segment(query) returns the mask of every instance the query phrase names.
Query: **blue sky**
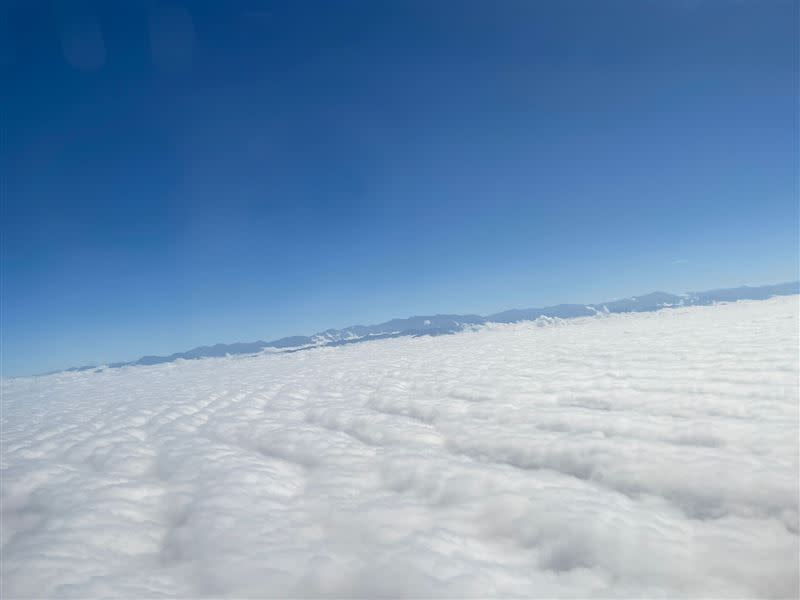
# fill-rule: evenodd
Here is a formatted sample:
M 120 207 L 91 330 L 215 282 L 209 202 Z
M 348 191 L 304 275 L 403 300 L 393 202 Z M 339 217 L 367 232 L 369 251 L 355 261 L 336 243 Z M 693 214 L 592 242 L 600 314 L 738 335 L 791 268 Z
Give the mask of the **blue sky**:
M 451 2 L 5 3 L 1 55 L 3 75 L 2 310 L 4 375 L 13 375 L 183 350 L 199 344 L 266 339 L 422 313 L 491 311 L 569 301 L 597 301 L 659 289 L 680 291 L 798 279 L 797 3 L 789 1 Z

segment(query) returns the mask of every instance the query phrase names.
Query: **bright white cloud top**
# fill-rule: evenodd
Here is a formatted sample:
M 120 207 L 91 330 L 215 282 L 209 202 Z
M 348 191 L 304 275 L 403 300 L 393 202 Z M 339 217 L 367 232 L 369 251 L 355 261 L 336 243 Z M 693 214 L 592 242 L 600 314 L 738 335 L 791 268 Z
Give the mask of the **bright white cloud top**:
M 3 597 L 318 596 L 798 597 L 798 296 L 702 307 L 487 327 L 450 336 L 395 339 L 294 353 L 211 359 L 5 381 L 2 420 Z

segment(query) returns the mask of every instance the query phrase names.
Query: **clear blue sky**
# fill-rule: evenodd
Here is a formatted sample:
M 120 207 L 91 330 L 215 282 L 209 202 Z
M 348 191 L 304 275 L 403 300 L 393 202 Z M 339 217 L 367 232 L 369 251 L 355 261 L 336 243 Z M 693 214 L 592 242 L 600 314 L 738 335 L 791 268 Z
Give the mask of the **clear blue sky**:
M 570 301 L 596 301 L 659 289 L 677 291 L 798 279 L 798 3 L 790 1 L 616 1 L 256 2 L 37 2 L 4 3 L 0 55 L 3 78 L 2 286 L 3 368 L 5 376 L 184 350 L 199 344 L 267 339 L 421 313 L 478 312 Z

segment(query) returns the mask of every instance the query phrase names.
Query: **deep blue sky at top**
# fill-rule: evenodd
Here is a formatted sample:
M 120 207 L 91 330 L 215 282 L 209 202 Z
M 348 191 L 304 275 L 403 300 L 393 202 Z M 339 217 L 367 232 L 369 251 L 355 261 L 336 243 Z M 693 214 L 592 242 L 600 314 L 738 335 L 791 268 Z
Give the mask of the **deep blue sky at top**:
M 479 312 L 568 301 L 596 301 L 658 289 L 677 291 L 798 279 L 797 2 L 788 1 L 597 1 L 251 2 L 38 2 L 3 3 L 0 59 L 3 76 L 2 217 L 3 368 L 5 376 L 183 350 L 198 344 L 266 339 L 421 313 Z

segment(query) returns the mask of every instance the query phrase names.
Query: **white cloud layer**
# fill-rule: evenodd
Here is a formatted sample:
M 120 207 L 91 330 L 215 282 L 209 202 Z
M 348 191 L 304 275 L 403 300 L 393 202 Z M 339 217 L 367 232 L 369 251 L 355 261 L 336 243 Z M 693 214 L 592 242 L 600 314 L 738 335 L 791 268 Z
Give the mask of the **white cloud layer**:
M 798 296 L 751 302 L 559 321 L 490 326 L 451 336 L 394 339 L 290 354 L 203 360 L 4 381 L 2 426 L 2 597 L 312 597 L 798 597 Z

